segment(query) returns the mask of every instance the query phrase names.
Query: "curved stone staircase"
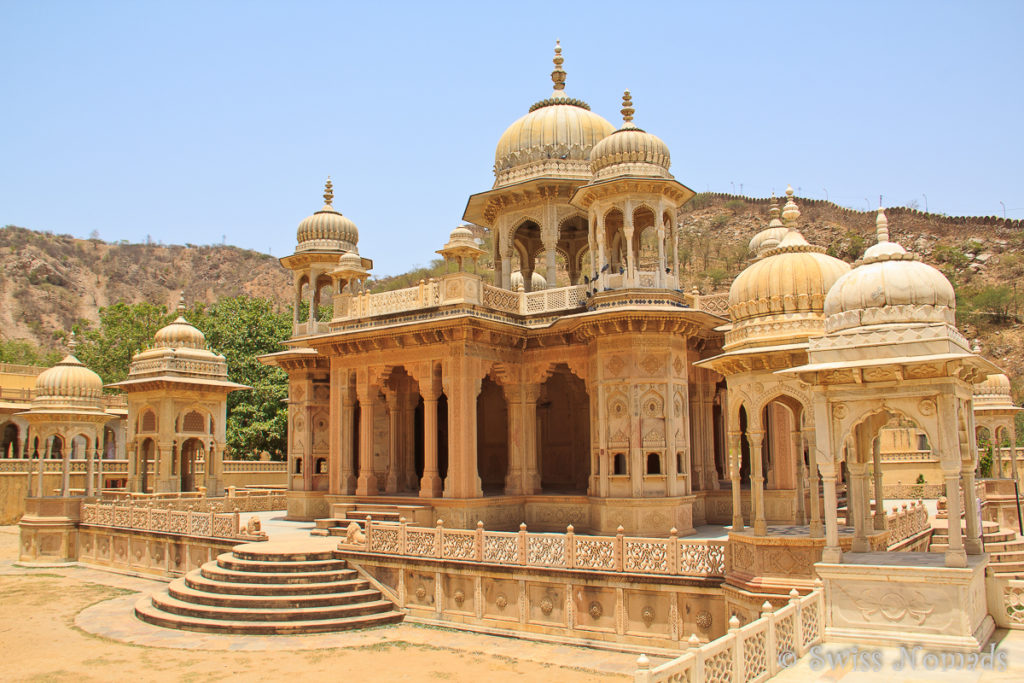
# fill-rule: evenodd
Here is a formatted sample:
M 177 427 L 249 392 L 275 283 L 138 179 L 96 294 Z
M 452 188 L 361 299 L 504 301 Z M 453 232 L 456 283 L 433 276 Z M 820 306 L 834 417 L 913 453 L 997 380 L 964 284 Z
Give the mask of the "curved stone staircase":
M 142 620 L 158 626 L 204 632 L 244 634 L 291 634 L 327 632 L 372 627 L 401 621 L 405 616 L 342 560 L 335 559 L 333 549 L 303 550 L 293 544 L 265 542 L 241 545 L 169 584 L 167 589 L 143 598 L 136 603 L 135 614 Z

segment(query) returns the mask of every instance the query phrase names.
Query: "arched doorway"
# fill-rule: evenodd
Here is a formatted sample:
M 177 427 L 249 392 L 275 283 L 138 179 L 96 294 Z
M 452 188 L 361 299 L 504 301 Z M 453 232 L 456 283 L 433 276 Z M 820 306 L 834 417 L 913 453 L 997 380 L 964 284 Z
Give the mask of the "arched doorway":
M 63 458 L 64 446 L 64 442 L 62 438 L 56 434 L 51 437 L 50 454 L 51 459 L 59 459 Z
M 540 444 L 538 455 L 542 491 L 546 493 L 586 493 L 590 476 L 590 440 L 589 399 L 584 382 L 571 373 L 566 364 L 558 364 L 543 386 L 537 408 L 538 430 Z
M 480 393 L 477 398 L 477 442 L 476 447 L 478 472 L 481 479 L 482 489 L 486 492 L 500 492 L 504 490 L 508 467 L 508 411 L 506 402 L 502 389 L 489 377 L 485 377 L 482 382 Z
M 0 441 L 0 457 L 7 458 L 13 458 L 20 457 L 20 434 L 18 426 L 14 422 L 9 422 L 4 426 L 2 434 L 2 441 Z
M 183 444 L 180 450 L 180 464 L 179 468 L 180 478 L 180 491 L 187 492 L 196 490 L 196 464 L 198 460 L 204 459 L 205 447 L 201 440 L 193 437 L 186 440 Z

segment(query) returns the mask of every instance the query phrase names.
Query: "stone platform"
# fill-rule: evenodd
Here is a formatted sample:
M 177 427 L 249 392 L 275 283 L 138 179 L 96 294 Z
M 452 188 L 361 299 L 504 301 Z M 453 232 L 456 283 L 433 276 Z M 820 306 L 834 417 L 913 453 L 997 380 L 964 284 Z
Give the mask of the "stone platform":
M 815 568 L 825 585 L 826 605 L 825 641 L 855 643 L 861 646 L 913 646 L 976 653 L 987 641 L 996 627 L 987 610 L 985 583 L 985 568 L 990 557 L 986 554 L 967 556 L 967 568 L 946 567 L 943 553 L 874 552 L 870 553 L 843 553 L 842 563 L 816 563 Z

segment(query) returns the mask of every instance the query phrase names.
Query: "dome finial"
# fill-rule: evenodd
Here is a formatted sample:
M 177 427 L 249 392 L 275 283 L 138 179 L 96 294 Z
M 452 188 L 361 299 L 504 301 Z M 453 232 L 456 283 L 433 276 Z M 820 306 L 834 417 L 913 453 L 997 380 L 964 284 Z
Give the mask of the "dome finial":
M 889 242 L 889 238 L 888 223 L 883 208 L 879 205 L 876 221 L 876 228 L 877 242 L 882 243 Z
M 177 307 L 177 311 L 180 317 L 184 315 L 185 309 L 185 303 L 184 290 L 181 290 Z
M 550 75 L 553 82 L 556 95 L 561 95 L 565 87 L 566 73 L 562 67 L 564 60 L 561 54 L 562 50 L 560 44 L 560 40 L 556 40 L 556 45 L 554 50 L 555 54 L 553 61 L 555 68 Z
M 623 93 L 621 114 L 625 125 L 622 127 L 635 127 L 632 123 L 635 110 L 632 104 L 631 92 L 627 89 Z
M 328 176 L 325 184 L 325 188 L 323 196 L 325 202 L 325 206 L 332 206 L 333 198 L 333 185 L 330 176 Z
M 72 329 L 69 339 L 67 343 L 68 350 L 70 355 L 74 355 L 76 349 L 79 343 L 78 342 L 75 333 Z
M 794 189 L 789 185 L 787 185 L 786 194 L 786 202 L 782 212 L 782 218 L 788 228 L 795 229 L 795 224 L 800 215 L 799 209 L 794 200 Z

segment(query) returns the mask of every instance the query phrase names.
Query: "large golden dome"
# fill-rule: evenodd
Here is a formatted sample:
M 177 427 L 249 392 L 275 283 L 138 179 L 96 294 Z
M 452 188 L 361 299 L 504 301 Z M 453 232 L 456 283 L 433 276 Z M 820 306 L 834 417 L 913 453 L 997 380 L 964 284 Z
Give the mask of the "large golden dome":
M 499 140 L 495 154 L 495 188 L 541 176 L 587 179 L 591 176 L 589 161 L 592 149 L 602 139 L 614 131 L 614 127 L 605 119 L 591 111 L 588 103 L 568 97 L 564 92 L 565 73 L 562 69 L 561 47 L 556 44 L 554 62 L 556 67 L 552 74 L 554 89 L 552 96 L 533 105 L 528 113 L 508 127 Z
M 801 340 L 824 333 L 824 309 L 826 297 L 830 289 L 851 268 L 847 263 L 826 254 L 823 248 L 810 245 L 794 225 L 799 212 L 792 198 L 792 188 L 787 188 L 786 219 L 790 225 L 786 235 L 774 248 L 762 252 L 763 257 L 748 267 L 734 280 L 729 293 L 729 315 L 734 324 L 726 337 L 726 348 Z
M 622 113 L 624 123 L 622 127 L 598 142 L 591 151 L 591 169 L 597 180 L 617 175 L 672 177 L 669 173 L 670 155 L 667 145 L 659 138 L 637 127 L 633 122 L 634 110 L 629 90 L 624 92 Z
M 333 208 L 333 186 L 329 177 L 325 185 L 324 199 L 325 203 L 321 209 L 301 222 L 298 227 L 296 252 L 309 251 L 353 251 L 358 241 L 358 231 L 355 223 Z
M 900 244 L 889 241 L 888 225 L 884 212 L 880 207 L 876 221 L 878 242 L 867 250 L 860 264 L 837 281 L 829 293 L 825 303 L 828 331 L 841 330 L 861 326 L 897 323 L 938 323 L 955 324 L 955 295 L 952 285 L 940 271 L 918 260 L 916 254 L 908 253 Z
M 33 399 L 33 410 L 48 409 L 66 409 L 96 411 L 103 412 L 102 397 L 103 382 L 99 376 L 80 362 L 73 354 L 76 344 L 73 336 L 70 344 L 71 352 L 55 366 L 44 371 L 37 377 L 35 385 L 35 395 Z

